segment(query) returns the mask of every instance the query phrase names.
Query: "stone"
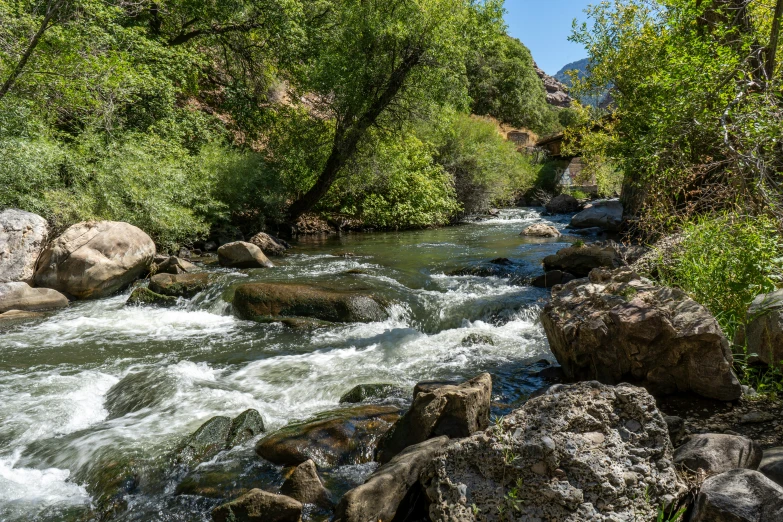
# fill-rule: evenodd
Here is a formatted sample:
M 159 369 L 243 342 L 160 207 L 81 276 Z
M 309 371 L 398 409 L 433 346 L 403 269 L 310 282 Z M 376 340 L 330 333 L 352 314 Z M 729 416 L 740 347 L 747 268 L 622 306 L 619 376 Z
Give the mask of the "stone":
M 564 284 L 575 279 L 576 277 L 569 273 L 558 270 L 551 270 L 536 278 L 531 282 L 531 286 L 542 288 L 551 288 L 557 285 Z
M 773 448 L 764 449 L 761 461 L 758 467 L 758 471 L 774 482 L 783 487 L 783 447 L 773 447 Z
M 263 232 L 259 232 L 249 240 L 249 242 L 259 247 L 266 256 L 281 256 L 285 255 L 286 250 L 290 248 L 290 245 L 286 242 L 274 236 L 272 236 Z
M 423 470 L 442 449 L 449 443 L 449 437 L 441 436 L 409 447 L 374 472 L 362 485 L 347 492 L 340 501 L 335 511 L 334 522 L 363 522 L 372 521 L 391 522 L 396 516 L 408 513 L 411 505 L 405 500 L 409 499 L 414 488 L 419 489 L 414 493 L 421 493 L 419 477 Z
M 88 299 L 105 297 L 123 289 L 148 270 L 155 254 L 155 244 L 146 233 L 134 226 L 123 222 L 99 221 L 78 223 L 72 226 L 45 248 L 38 262 L 34 280 L 37 286 L 51 288 L 80 299 Z
M 251 439 L 265 431 L 265 427 L 261 416 L 257 410 L 253 409 L 248 409 L 243 412 L 233 419 L 230 431 L 227 440 L 226 447 L 231 448 L 243 443 Z
M 672 444 L 677 445 L 682 438 L 685 434 L 685 420 L 678 416 L 670 416 L 668 415 L 663 417 L 667 425 L 669 434 Z
M 573 100 L 568 93 L 568 87 L 553 77 L 547 74 L 534 63 L 533 66 L 535 71 L 543 83 L 546 93 L 546 99 L 548 104 L 562 108 L 566 108 L 570 107 Z
M 378 440 L 392 425 L 399 417 L 399 407 L 371 405 L 343 409 L 324 413 L 304 422 L 293 423 L 261 439 L 256 446 L 256 452 L 259 456 L 276 465 L 296 466 L 311 458 L 319 468 L 330 468 L 340 465 L 358 464 L 372 461 L 373 453 Z
M 67 298 L 58 291 L 46 288 L 34 288 L 24 282 L 12 282 L 10 283 L 0 283 L 0 313 L 7 312 L 13 310 L 32 312 L 67 307 L 69 302 Z
M 546 209 L 549 214 L 567 214 L 577 212 L 580 210 L 581 206 L 578 200 L 569 194 L 560 194 L 549 201 L 545 206 Z
M 618 268 L 625 265 L 615 244 L 611 242 L 598 242 L 590 244 L 577 244 L 558 250 L 556 254 L 545 257 L 543 263 L 546 271 L 558 270 L 572 274 L 579 277 L 586 277 L 594 268 Z
M 493 336 L 489 334 L 472 333 L 464 337 L 461 341 L 461 345 L 466 347 L 470 346 L 483 345 L 495 346 L 495 340 Z
M 553 226 L 541 223 L 539 223 L 527 227 L 519 234 L 523 236 L 543 238 L 555 238 L 561 236 L 560 232 Z
M 334 507 L 334 503 L 329 492 L 325 487 L 318 474 L 316 466 L 313 461 L 309 459 L 289 471 L 281 487 L 281 494 L 288 496 L 304 504 L 314 504 L 326 509 L 330 509 Z
M 145 287 L 138 287 L 134 289 L 126 302 L 126 305 L 148 305 L 164 307 L 172 307 L 177 305 L 177 297 L 168 296 L 157 293 Z
M 476 432 L 485 429 L 489 424 L 489 415 L 492 386 L 490 374 L 485 373 L 458 385 L 448 385 L 415 394 L 411 407 L 379 443 L 376 460 L 385 464 L 407 447 L 443 435 L 453 438 L 467 437 Z
M 762 458 L 762 451 L 756 442 L 741 436 L 709 433 L 691 435 L 689 439 L 674 451 L 674 464 L 680 468 L 695 472 L 701 468 L 709 474 L 719 474 L 736 468 L 757 469 Z
M 735 342 L 741 345 L 747 344 L 748 354 L 755 354 L 759 361 L 765 364 L 779 367 L 783 366 L 783 289 L 757 296 L 749 307 L 747 316 L 750 320 L 743 333 L 740 328 Z
M 757 471 L 745 469 L 735 469 L 711 477 L 704 481 L 694 503 L 690 522 L 777 522 L 783 520 L 783 488 Z
M 172 274 L 179 274 L 192 272 L 197 268 L 193 264 L 185 260 L 175 256 L 169 256 L 159 262 L 155 259 L 155 264 L 156 268 L 155 273 L 159 274 L 163 273 Z
M 390 398 L 402 398 L 405 394 L 404 390 L 398 386 L 391 384 L 384 384 L 361 384 L 354 387 L 343 395 L 339 401 L 340 404 L 347 403 L 359 403 L 371 400 L 382 400 Z
M 599 227 L 588 227 L 590 228 L 576 229 L 569 229 L 566 231 L 570 234 L 580 236 L 587 236 L 600 235 L 605 231 Z
M 11 208 L 0 211 L 0 283 L 15 282 L 25 282 L 30 284 L 33 280 L 36 263 L 48 237 L 49 228 L 46 220 L 40 216 L 29 212 Z
M 0 314 L 0 326 L 6 326 L 17 323 L 29 321 L 41 318 L 45 315 L 38 312 L 31 312 L 19 310 L 9 310 Z
M 643 385 L 653 393 L 662 395 L 691 391 L 708 398 L 732 402 L 741 396 L 741 386 L 732 369 L 733 359 L 728 342 L 714 317 L 702 306 L 687 296 L 683 291 L 656 285 L 625 268 L 613 271 L 601 269 L 593 270 L 588 279 L 575 280 L 553 289 L 552 298 L 540 315 L 551 349 L 568 380 L 596 380 L 610 384 L 629 382 Z
M 284 317 L 308 317 L 333 322 L 372 322 L 384 320 L 389 315 L 373 295 L 344 290 L 339 290 L 300 284 L 278 283 L 245 283 L 236 288 L 233 303 L 234 310 L 240 318 L 250 320 L 278 320 Z
M 219 264 L 225 267 L 242 269 L 255 268 L 270 268 L 274 267 L 273 262 L 269 261 L 260 248 L 254 244 L 241 241 L 235 241 L 221 246 L 217 251 L 218 255 Z
M 204 423 L 194 434 L 187 438 L 177 453 L 177 461 L 185 463 L 193 463 L 208 459 L 225 449 L 232 426 L 232 422 L 231 418 L 223 416 L 215 416 Z
M 150 279 L 149 287 L 150 291 L 166 296 L 177 297 L 191 298 L 208 288 L 210 284 L 210 279 L 208 273 L 195 273 L 171 274 L 165 273 L 153 275 Z
M 575 522 L 598 520 L 655 520 L 659 506 L 669 505 L 685 494 L 687 488 L 671 466 L 658 466 L 672 460 L 672 450 L 666 425 L 653 397 L 643 389 L 629 385 L 607 386 L 594 381 L 568 385 L 554 385 L 542 395 L 535 397 L 488 429 L 463 439 L 453 441 L 426 466 L 419 479 L 430 502 L 429 514 L 432 521 L 473 521 L 478 519 L 474 513 L 493 514 L 502 510 L 513 513 L 512 520 Z M 632 420 L 640 425 L 636 431 L 628 431 L 627 424 Z
M 616 232 L 620 230 L 623 220 L 623 205 L 617 200 L 596 201 L 571 218 L 570 226 L 573 228 L 585 228 L 598 227 L 605 231 L 612 232 Z
M 301 503 L 289 497 L 271 493 L 258 489 L 253 489 L 240 497 L 217 507 L 212 512 L 212 522 L 301 522 L 301 518 L 303 507 Z

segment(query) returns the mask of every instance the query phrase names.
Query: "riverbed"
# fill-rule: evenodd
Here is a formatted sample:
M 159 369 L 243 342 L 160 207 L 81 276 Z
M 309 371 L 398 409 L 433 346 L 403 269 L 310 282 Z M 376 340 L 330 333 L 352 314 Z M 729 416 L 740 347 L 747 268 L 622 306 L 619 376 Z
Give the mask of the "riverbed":
M 359 233 L 300 239 L 285 258 L 273 258 L 276 268 L 234 271 L 216 267 L 203 268 L 216 273 L 217 281 L 210 289 L 169 309 L 124 306 L 130 291 L 105 299 L 75 303 L 40 320 L 0 330 L 0 521 L 83 520 L 95 503 L 90 485 L 108 464 L 128 459 L 153 460 L 164 455 L 213 415 L 234 416 L 251 407 L 261 412 L 268 433 L 294 422 L 337 407 L 340 396 L 359 383 L 392 383 L 408 389 L 421 380 L 463 380 L 485 371 L 493 374 L 493 413 L 498 416 L 520 405 L 543 382 L 535 375 L 545 360 L 553 360 L 537 316 L 549 292 L 525 284 L 532 276 L 540 274 L 542 259 L 577 238 L 535 239 L 518 236 L 525 226 L 544 221 L 564 230 L 570 216 L 542 217 L 542 209 L 506 209 L 494 218 L 441 229 L 391 233 Z M 390 317 L 386 321 L 315 329 L 292 329 L 279 324 L 259 324 L 234 318 L 229 301 L 236 284 L 257 281 L 317 283 L 369 291 L 384 297 Z M 128 509 L 114 516 L 118 520 L 208 520 L 211 508 L 246 487 L 279 487 L 281 469 L 255 457 L 252 440 L 203 464 L 199 475 L 167 477 L 162 483 L 128 492 Z M 325 472 L 325 480 L 338 492 L 361 482 L 375 466 L 368 462 Z M 187 485 L 211 474 L 216 485 L 211 496 L 198 495 Z M 510 260 L 502 265 L 489 263 L 498 257 Z M 470 334 L 480 342 L 463 342 Z

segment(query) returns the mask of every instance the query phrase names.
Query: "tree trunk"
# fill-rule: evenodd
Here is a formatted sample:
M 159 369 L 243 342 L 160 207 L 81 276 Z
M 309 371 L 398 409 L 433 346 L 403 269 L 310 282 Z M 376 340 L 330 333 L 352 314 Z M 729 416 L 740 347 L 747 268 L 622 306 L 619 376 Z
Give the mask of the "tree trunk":
M 769 45 L 766 51 L 765 69 L 766 77 L 769 83 L 772 79 L 775 71 L 776 63 L 776 56 L 779 38 L 781 16 L 783 16 L 783 0 L 777 0 L 774 13 Z

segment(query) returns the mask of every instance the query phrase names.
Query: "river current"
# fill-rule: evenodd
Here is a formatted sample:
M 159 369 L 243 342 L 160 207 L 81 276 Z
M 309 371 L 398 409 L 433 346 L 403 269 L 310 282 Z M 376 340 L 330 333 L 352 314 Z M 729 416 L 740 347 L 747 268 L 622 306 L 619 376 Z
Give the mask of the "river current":
M 525 285 L 530 277 L 541 273 L 541 260 L 576 238 L 536 239 L 518 236 L 524 226 L 545 221 L 563 230 L 569 217 L 543 217 L 538 209 L 509 209 L 492 219 L 441 229 L 393 233 L 355 233 L 332 237 L 301 239 L 285 258 L 273 258 L 276 268 L 235 271 L 210 267 L 219 280 L 210 289 L 170 309 L 124 306 L 130 291 L 105 299 L 75 303 L 38 321 L 0 330 L 0 521 L 84 520 L 95 501 L 89 486 L 103 467 L 124 459 L 154 459 L 166 453 L 213 415 L 234 416 L 251 407 L 261 412 L 268 432 L 337 407 L 340 396 L 359 383 L 393 383 L 409 389 L 421 379 L 466 379 L 486 370 L 493 375 L 493 412 L 499 415 L 519 406 L 541 382 L 534 374 L 542 359 L 553 360 L 537 316 L 548 292 Z M 233 286 L 251 281 L 286 281 L 367 289 L 386 298 L 391 317 L 383 322 L 342 325 L 312 330 L 294 330 L 278 324 L 258 324 L 233 318 L 229 301 Z M 120 520 L 209 520 L 210 509 L 244 487 L 274 487 L 280 483 L 280 469 L 255 456 L 252 441 L 203 463 L 199 473 L 215 477 L 219 492 L 209 497 L 195 494 L 186 486 L 191 477 L 173 477 L 154 489 L 129 494 L 128 509 L 115 517 Z M 371 463 L 330 470 L 323 478 L 338 492 L 361 482 L 374 467 Z M 512 263 L 498 272 L 489 260 L 506 257 Z M 472 333 L 479 343 L 462 342 Z

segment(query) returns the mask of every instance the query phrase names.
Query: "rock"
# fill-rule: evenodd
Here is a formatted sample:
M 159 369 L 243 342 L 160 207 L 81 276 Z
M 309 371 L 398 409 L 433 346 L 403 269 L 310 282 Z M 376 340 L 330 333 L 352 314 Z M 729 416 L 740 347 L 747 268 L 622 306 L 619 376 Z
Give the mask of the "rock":
M 690 522 L 775 522 L 783 520 L 783 489 L 759 472 L 745 469 L 736 469 L 708 478 L 702 485 L 694 504 Z
M 373 452 L 377 441 L 392 425 L 399 417 L 399 409 L 393 406 L 359 406 L 325 413 L 305 422 L 291 424 L 259 441 L 256 446 L 256 453 L 261 457 L 277 465 L 296 466 L 311 458 L 321 468 L 329 468 L 339 465 L 357 464 L 372 461 Z
M 532 286 L 540 288 L 551 288 L 557 285 L 564 284 L 575 279 L 576 277 L 569 273 L 558 270 L 552 270 L 534 279 L 531 283 Z
M 490 374 L 485 373 L 459 385 L 448 385 L 415 394 L 411 408 L 397 422 L 381 441 L 378 446 L 377 460 L 382 463 L 388 462 L 407 447 L 443 435 L 453 438 L 467 437 L 476 432 L 485 429 L 489 424 L 489 415 L 492 385 Z
M 709 474 L 722 473 L 736 468 L 757 469 L 762 458 L 762 452 L 758 444 L 740 435 L 712 434 L 694 434 L 682 445 L 674 451 L 674 464 L 679 467 L 694 472 L 701 468 Z
M 735 342 L 741 345 L 747 343 L 748 354 L 755 354 L 760 361 L 766 364 L 779 367 L 783 366 L 783 290 L 777 290 L 771 293 L 757 296 L 749 307 L 747 317 L 751 319 L 743 332 L 739 331 Z
M 205 290 L 209 287 L 210 281 L 208 273 L 196 273 L 172 274 L 164 273 L 162 274 L 156 274 L 150 278 L 149 289 L 151 291 L 165 296 L 191 298 L 200 292 Z
M 162 274 L 162 273 L 171 274 L 179 274 L 193 272 L 196 267 L 191 263 L 185 260 L 175 256 L 169 256 L 159 262 L 155 261 L 156 268 L 155 273 Z
M 414 386 L 413 395 L 413 400 L 415 401 L 419 394 L 433 392 L 438 389 L 448 386 L 459 386 L 462 382 L 455 380 L 428 380 L 419 382 Z
M 512 513 L 512 520 L 582 521 L 605 520 L 655 520 L 659 506 L 671 504 L 686 492 L 686 487 L 670 465 L 672 454 L 666 425 L 652 397 L 644 389 L 625 384 L 614 387 L 592 382 L 584 382 L 573 385 L 555 385 L 542 395 L 532 399 L 487 430 L 451 443 L 427 465 L 419 478 L 430 502 L 429 513 L 432 521 L 477 521 L 474 513 L 495 514 L 500 509 Z
M 495 346 L 495 341 L 492 335 L 488 334 L 472 333 L 464 337 L 461 341 L 461 345 L 464 346 L 487 345 L 491 346 Z
M 270 493 L 257 489 L 252 489 L 247 493 L 232 501 L 217 507 L 212 511 L 212 521 L 217 522 L 301 522 L 302 511 L 303 507 L 301 503 L 289 497 Z
M 306 285 L 282 283 L 247 283 L 236 287 L 233 306 L 239 317 L 248 320 L 270 319 L 274 320 L 283 317 L 308 317 L 333 322 L 372 322 L 386 319 L 389 315 L 372 295 L 342 290 L 336 290 Z
M 38 312 L 32 312 L 17 310 L 9 310 L 3 313 L 0 313 L 0 326 L 5 326 L 20 322 L 23 322 L 41 318 L 45 315 Z
M 207 252 L 213 252 L 217 250 L 218 246 L 217 242 L 213 241 L 206 241 L 204 244 L 204 251 Z
M 560 237 L 560 232 L 553 226 L 542 223 L 538 223 L 527 227 L 522 231 L 520 235 L 525 236 L 531 237 L 550 238 Z
M 123 222 L 101 221 L 97 222 L 84 222 L 72 226 L 45 248 L 38 262 L 35 277 L 35 282 L 37 286 L 55 289 L 65 294 L 81 299 L 87 299 L 105 297 L 125 288 L 148 269 L 155 254 L 155 246 L 150 237 L 137 227 Z
M 567 214 L 577 212 L 580 210 L 581 206 L 578 200 L 569 194 L 561 194 L 551 199 L 545 206 L 546 210 L 549 214 Z
M 192 463 L 201 461 L 210 458 L 226 448 L 227 441 L 232 427 L 232 421 L 229 417 L 221 416 L 215 416 L 204 423 L 194 434 L 187 438 L 182 446 L 178 451 L 178 461 L 185 463 Z
M 579 277 L 586 277 L 594 268 L 618 268 L 624 265 L 621 255 L 615 244 L 610 242 L 598 242 L 590 244 L 576 244 L 559 250 L 556 254 L 545 257 L 543 263 L 546 271 L 558 270 L 572 274 Z
M 590 228 L 576 229 L 571 229 L 567 230 L 568 233 L 573 235 L 584 236 L 600 235 L 605 231 L 599 227 L 588 227 Z
M 607 200 L 605 201 L 598 201 L 588 206 L 572 218 L 570 225 L 573 228 L 583 228 L 598 227 L 606 231 L 614 232 L 619 231 L 623 221 L 623 206 L 618 200 Z
M 290 245 L 286 242 L 263 232 L 260 232 L 251 238 L 249 242 L 259 247 L 266 256 L 283 256 Z
M 441 436 L 409 447 L 373 473 L 362 485 L 347 492 L 340 501 L 335 511 L 334 522 L 391 522 L 396 516 L 408 513 L 411 507 L 408 501 L 414 488 L 419 489 L 415 493 L 421 493 L 421 487 L 418 481 L 422 471 L 449 442 L 449 437 Z
M 613 271 L 601 269 L 595 269 L 587 280 L 575 280 L 554 289 L 551 301 L 544 308 L 541 318 L 552 351 L 569 380 L 598 380 L 605 383 L 633 382 L 643 385 L 653 393 L 659 394 L 692 391 L 705 397 L 727 401 L 738 399 L 741 395 L 741 387 L 732 369 L 733 360 L 729 345 L 717 322 L 704 307 L 692 300 L 682 290 L 657 286 L 626 268 Z
M 534 69 L 544 85 L 546 92 L 546 99 L 548 104 L 558 107 L 565 108 L 570 107 L 573 100 L 568 94 L 568 87 L 553 77 L 548 75 L 533 62 Z
M 248 409 L 241 413 L 233 420 L 226 444 L 226 448 L 231 448 L 241 444 L 265 431 L 265 427 L 261 416 L 257 410 L 253 409 Z
M 329 492 L 324 486 L 317 472 L 315 463 L 311 460 L 307 460 L 290 471 L 281 487 L 281 494 L 288 496 L 304 504 L 314 504 L 326 509 L 330 509 L 335 505 Z
M 361 384 L 356 386 L 346 393 L 340 398 L 339 403 L 359 403 L 374 399 L 379 400 L 390 398 L 400 398 L 404 397 L 405 393 L 400 387 L 392 384 Z
M 777 484 L 783 486 L 783 447 L 773 447 L 773 448 L 764 449 L 762 458 L 758 468 L 758 471 Z
M 36 263 L 48 237 L 49 228 L 45 219 L 35 214 L 17 209 L 6 209 L 0 212 L 0 283 L 15 282 L 21 282 L 32 283 Z
M 67 307 L 68 305 L 68 299 L 63 295 L 55 290 L 44 288 L 34 288 L 23 282 L 12 282 L 10 283 L 0 283 L 0 313 L 6 312 L 11 310 L 26 311 L 39 311 Z
M 668 416 L 664 416 L 664 421 L 666 422 L 669 434 L 671 440 L 673 445 L 677 445 L 684 435 L 685 433 L 685 421 L 683 418 L 676 416 L 670 416 L 666 415 Z
M 253 268 L 270 268 L 274 266 L 267 258 L 259 247 L 251 243 L 239 241 L 222 245 L 217 252 L 220 265 L 225 267 L 242 269 Z
M 165 307 L 169 307 L 176 306 L 177 301 L 177 297 L 168 296 L 157 293 L 145 287 L 138 287 L 134 289 L 126 302 L 126 305 L 149 305 Z

